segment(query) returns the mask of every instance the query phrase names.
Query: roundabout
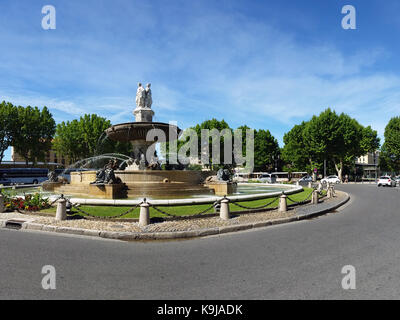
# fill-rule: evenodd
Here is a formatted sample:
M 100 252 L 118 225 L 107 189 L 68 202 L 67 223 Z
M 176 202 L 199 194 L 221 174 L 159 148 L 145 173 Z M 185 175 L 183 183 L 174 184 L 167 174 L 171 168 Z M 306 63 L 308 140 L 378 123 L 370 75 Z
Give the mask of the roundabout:
M 2 226 L 26 230 L 35 230 L 82 235 L 124 240 L 152 240 L 193 238 L 203 236 L 216 235 L 308 219 L 329 212 L 346 203 L 350 199 L 346 193 L 338 192 L 333 198 L 321 195 L 316 203 L 314 196 L 316 192 L 311 189 L 305 190 L 301 187 L 292 187 L 282 186 L 285 191 L 214 198 L 208 198 L 172 200 L 145 200 L 141 201 L 117 200 L 108 200 L 90 199 L 56 199 L 58 203 L 56 215 L 48 213 L 29 214 L 11 213 L 0 214 Z M 134 205 L 119 215 L 108 216 L 95 215 L 88 204 Z M 177 215 L 176 205 L 181 205 L 182 209 L 189 208 L 201 211 L 197 213 Z M 70 203 L 73 214 L 68 216 L 64 219 L 59 219 L 60 210 L 65 210 L 66 203 Z M 140 211 L 139 218 L 123 218 L 136 210 Z
M 0 279 L 1 286 L 11 288 L 0 293 L 3 298 L 27 298 L 122 299 L 333 299 L 398 298 L 399 273 L 397 248 L 400 244 L 397 209 L 399 205 L 397 188 L 378 188 L 374 185 L 339 185 L 338 190 L 350 194 L 351 202 L 320 218 L 238 232 L 217 235 L 186 241 L 125 242 L 73 235 L 24 230 L 17 231 L 0 229 L 0 240 L 8 245 L 0 246 L 1 259 L 0 264 L 5 276 Z M 53 293 L 43 291 L 35 282 L 43 261 L 48 261 L 49 256 L 63 279 Z M 346 291 L 341 288 L 342 267 L 351 264 L 357 268 L 357 290 Z M 30 264 L 17 264 L 24 257 L 30 257 Z M 78 256 L 80 263 L 76 263 Z

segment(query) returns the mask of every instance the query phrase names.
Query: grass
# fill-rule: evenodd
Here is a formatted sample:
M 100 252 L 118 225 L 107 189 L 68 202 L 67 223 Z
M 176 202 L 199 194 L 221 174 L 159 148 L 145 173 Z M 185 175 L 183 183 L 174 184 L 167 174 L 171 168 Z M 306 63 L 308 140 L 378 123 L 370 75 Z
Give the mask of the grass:
M 124 213 L 133 207 L 96 206 L 80 206 L 81 209 L 93 215 L 100 217 L 115 216 Z M 193 215 L 205 210 L 211 206 L 211 204 L 207 204 L 203 205 L 180 206 L 170 207 L 166 207 L 156 206 L 160 209 L 175 216 L 186 216 Z M 239 202 L 239 204 L 252 208 L 260 207 L 269 203 L 274 199 L 268 197 L 267 199 Z M 289 196 L 289 198 L 296 202 L 304 201 L 309 196 L 313 189 L 304 188 L 304 191 Z M 135 210 L 120 218 L 138 218 L 140 208 L 136 208 Z M 160 213 L 153 208 L 150 208 L 150 217 L 165 217 L 165 215 Z M 230 204 L 230 209 L 232 212 L 239 211 L 245 210 L 233 204 Z M 44 213 L 55 213 L 56 208 L 54 207 L 40 211 Z M 278 206 L 278 200 L 275 200 L 273 203 L 265 208 L 273 208 Z M 75 209 L 73 211 L 78 215 L 84 215 Z M 288 199 L 288 205 L 293 204 L 293 202 Z M 211 213 L 215 210 L 211 209 L 206 213 Z

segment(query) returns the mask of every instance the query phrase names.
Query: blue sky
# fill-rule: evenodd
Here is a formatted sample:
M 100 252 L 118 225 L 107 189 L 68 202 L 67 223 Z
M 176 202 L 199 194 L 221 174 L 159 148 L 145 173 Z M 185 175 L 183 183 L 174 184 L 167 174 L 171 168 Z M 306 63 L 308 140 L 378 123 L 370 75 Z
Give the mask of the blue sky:
M 269 129 L 282 145 L 282 137 L 291 127 L 328 107 L 351 115 L 364 125 L 370 125 L 383 136 L 385 125 L 391 117 L 399 115 L 400 103 L 400 67 L 399 60 L 400 2 L 396 0 L 361 0 L 303 0 L 204 1 L 184 0 L 137 1 L 131 0 L 17 0 L 1 0 L 0 5 L 0 99 L 20 105 L 48 106 L 57 122 L 77 118 L 85 113 L 95 113 L 108 118 L 114 123 L 133 121 L 134 98 L 138 82 L 152 82 L 155 121 L 176 121 L 182 129 L 211 118 L 225 119 L 233 128 L 245 124 L 256 129 Z M 357 9 L 357 30 L 345 30 L 341 28 L 342 6 L 352 4 Z M 49 4 L 56 8 L 57 30 L 42 30 L 42 7 Z M 10 158 L 9 151 L 5 160 Z

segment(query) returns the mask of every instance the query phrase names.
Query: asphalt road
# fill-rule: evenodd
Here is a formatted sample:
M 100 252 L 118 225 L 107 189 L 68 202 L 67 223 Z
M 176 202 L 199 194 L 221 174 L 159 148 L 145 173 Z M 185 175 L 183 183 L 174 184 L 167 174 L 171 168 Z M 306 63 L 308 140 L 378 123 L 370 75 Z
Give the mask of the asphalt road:
M 373 185 L 345 185 L 338 188 L 351 194 L 352 199 L 343 209 L 317 219 L 214 237 L 182 241 L 129 243 L 116 241 L 33 232 L 0 229 L 0 299 L 210 299 L 357 299 L 361 298 L 380 299 L 400 298 L 400 188 L 378 188 Z M 41 285 L 42 277 L 41 270 L 44 265 L 53 265 L 56 270 L 56 290 L 44 290 Z M 342 268 L 346 265 L 353 265 L 356 269 L 356 290 L 342 290 Z

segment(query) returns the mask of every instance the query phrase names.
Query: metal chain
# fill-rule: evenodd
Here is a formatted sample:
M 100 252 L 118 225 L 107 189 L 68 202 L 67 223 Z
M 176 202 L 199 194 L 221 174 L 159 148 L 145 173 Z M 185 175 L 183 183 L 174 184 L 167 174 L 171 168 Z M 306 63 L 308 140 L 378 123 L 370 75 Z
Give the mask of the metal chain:
M 219 203 L 221 202 L 221 200 L 217 200 L 219 201 L 214 202 L 211 206 L 204 210 L 196 214 L 191 215 L 191 217 L 201 216 L 202 215 L 206 213 L 212 209 Z M 150 203 L 148 203 L 150 206 L 158 212 L 162 214 L 166 215 L 170 217 L 177 217 L 177 216 L 164 211 L 155 206 Z
M 51 201 L 50 206 L 54 206 L 52 205 L 57 202 L 59 200 L 64 198 L 64 196 L 62 195 L 60 196 L 52 202 Z
M 68 199 L 66 199 L 69 204 L 74 208 L 85 215 L 98 219 L 112 219 L 121 217 L 126 215 L 132 212 L 142 204 L 144 202 L 142 202 L 131 208 L 125 212 L 124 213 L 113 216 L 102 216 L 104 217 L 94 215 L 89 213 L 78 207 L 78 204 L 74 204 Z
M 240 204 L 236 202 L 230 202 L 234 205 L 241 208 L 249 210 L 254 210 L 263 209 L 269 206 L 275 202 L 275 201 L 279 199 L 280 198 L 274 198 L 273 200 L 265 205 L 257 207 L 251 208 L 253 207 L 248 207 Z
M 286 198 L 291 201 L 292 202 L 294 202 L 291 204 L 296 204 L 294 205 L 306 203 L 311 197 L 313 193 L 313 190 L 307 197 L 307 198 L 301 201 L 295 201 L 289 197 Z

